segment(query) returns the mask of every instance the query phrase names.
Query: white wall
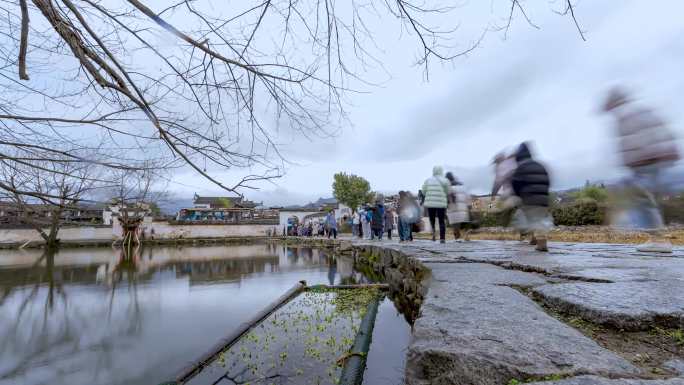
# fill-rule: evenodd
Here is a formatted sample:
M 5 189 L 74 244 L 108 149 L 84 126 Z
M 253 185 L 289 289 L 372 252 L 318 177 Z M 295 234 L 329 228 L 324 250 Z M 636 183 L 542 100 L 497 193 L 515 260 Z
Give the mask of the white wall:
M 341 203 L 339 203 L 338 207 L 339 208 L 335 210 L 335 216 L 337 221 L 340 221 L 345 215 L 349 217 L 351 217 L 352 212 L 351 208 Z
M 90 240 L 113 241 L 115 237 L 110 227 L 73 227 L 69 228 L 61 228 L 57 236 L 62 240 L 67 241 Z M 0 229 L 0 243 L 24 243 L 28 241 L 37 242 L 41 242 L 44 240 L 37 231 L 32 229 Z
M 282 230 L 287 227 L 287 221 L 290 217 L 295 216 L 299 219 L 300 223 L 302 223 L 305 217 L 309 215 L 319 213 L 319 211 L 287 211 L 281 210 L 279 213 L 279 222 L 280 226 L 279 229 L 282 234 Z
M 172 225 L 167 222 L 160 222 L 144 221 L 142 225 L 146 237 L 155 239 L 200 238 L 245 237 L 255 236 L 282 235 L 282 229 L 277 225 Z M 113 241 L 122 237 L 121 226 L 115 225 L 111 227 L 76 227 L 60 229 L 58 237 L 63 241 Z M 17 243 L 22 244 L 28 241 L 42 243 L 43 239 L 36 230 L 29 229 L 0 229 L 0 243 Z M 154 228 L 154 236 L 152 231 Z
M 234 237 L 267 236 L 275 231 L 275 235 L 279 235 L 282 233 L 281 228 L 277 225 L 179 225 L 172 225 L 167 222 L 143 222 L 142 229 L 145 233 L 146 238 L 162 239 L 195 238 L 211 238 Z

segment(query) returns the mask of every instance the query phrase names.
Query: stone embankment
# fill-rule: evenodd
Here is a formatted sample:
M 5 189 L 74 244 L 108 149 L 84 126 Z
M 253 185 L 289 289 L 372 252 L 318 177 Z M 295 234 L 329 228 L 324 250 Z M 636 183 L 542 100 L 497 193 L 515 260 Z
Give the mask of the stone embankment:
M 655 255 L 634 252 L 633 247 L 621 245 L 552 243 L 550 253 L 538 253 L 520 242 L 480 241 L 441 244 L 424 241 L 402 244 L 386 241 L 343 241 L 336 244 L 340 252 L 354 254 L 358 264 L 385 278 L 392 287 L 395 296 L 402 299 L 410 310 L 406 316 L 413 324 L 413 336 L 409 347 L 405 382 L 409 384 L 508 385 L 527 383 L 554 385 L 624 384 L 629 385 L 684 385 L 684 253 L 680 248 L 672 255 Z

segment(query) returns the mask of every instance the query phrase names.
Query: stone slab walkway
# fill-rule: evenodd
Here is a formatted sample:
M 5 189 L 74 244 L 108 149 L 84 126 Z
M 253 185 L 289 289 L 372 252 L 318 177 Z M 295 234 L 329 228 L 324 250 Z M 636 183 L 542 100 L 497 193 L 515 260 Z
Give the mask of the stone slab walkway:
M 661 321 L 672 327 L 684 324 L 684 250 L 678 247 L 672 255 L 637 253 L 631 245 L 551 243 L 551 253 L 539 253 L 521 242 L 485 241 L 435 243 L 427 241 L 400 244 L 395 241 L 355 241 L 355 245 L 393 249 L 422 263 L 432 271 L 429 289 L 414 327 L 413 337 L 408 351 L 407 384 L 507 385 L 512 380 L 555 378 L 567 378 L 561 381 L 547 381 L 542 383 L 564 385 L 615 384 L 651 384 L 684 385 L 683 378 L 644 380 L 644 373 L 616 353 L 604 348 L 572 327 L 551 316 L 525 292 L 531 292 L 542 302 L 576 314 L 588 321 L 636 330 L 649 328 Z

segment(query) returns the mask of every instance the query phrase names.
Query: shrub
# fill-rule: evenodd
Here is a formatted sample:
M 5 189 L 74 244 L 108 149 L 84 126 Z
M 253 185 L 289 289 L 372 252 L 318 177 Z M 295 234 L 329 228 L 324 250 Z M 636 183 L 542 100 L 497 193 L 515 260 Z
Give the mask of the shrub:
M 574 226 L 596 225 L 600 225 L 604 224 L 606 217 L 606 207 L 592 199 L 581 199 L 570 204 L 553 207 L 551 211 L 553 216 L 555 225 Z
M 501 211 L 488 212 L 478 211 L 471 211 L 471 220 L 475 223 L 479 224 L 480 227 L 505 227 L 509 225 L 512 212 L 512 210 L 505 210 Z
M 663 213 L 664 219 L 667 224 L 684 224 L 684 196 L 678 196 L 667 199 L 661 199 L 659 203 L 660 203 Z
M 584 188 L 577 192 L 571 194 L 571 197 L 577 200 L 592 200 L 596 202 L 602 203 L 608 201 L 608 192 L 606 188 L 602 186 L 596 185 L 586 185 Z

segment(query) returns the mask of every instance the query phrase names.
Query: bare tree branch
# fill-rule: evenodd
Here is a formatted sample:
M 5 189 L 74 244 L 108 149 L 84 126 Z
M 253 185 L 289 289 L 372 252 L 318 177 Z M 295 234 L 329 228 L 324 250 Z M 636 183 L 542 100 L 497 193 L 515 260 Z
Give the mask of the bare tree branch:
M 145 172 L 145 163 L 165 168 L 185 167 L 220 188 L 240 194 L 281 176 L 289 163 L 281 147 L 295 138 L 313 140 L 335 136 L 348 122 L 346 107 L 353 96 L 381 82 L 369 80 L 369 71 L 385 71 L 382 59 L 375 56 L 385 48 L 374 40 L 378 30 L 395 28 L 410 35 L 418 65 L 424 65 L 426 77 L 432 62 L 446 62 L 471 53 L 491 29 L 486 25 L 481 36 L 465 44 L 456 23 L 451 23 L 460 8 L 428 0 L 351 0 L 343 3 L 330 0 L 248 0 L 215 8 L 193 0 L 176 0 L 157 10 L 140 0 L 113 2 L 102 0 L 4 0 L 0 4 L 0 120 L 0 159 L 20 167 L 33 167 L 37 173 L 51 170 L 54 177 L 71 177 L 62 168 L 49 165 L 67 163 L 72 167 L 94 165 L 108 169 L 107 178 L 117 171 Z M 520 0 L 505 0 L 504 12 L 510 12 L 505 30 L 509 29 L 515 12 L 520 12 L 528 24 L 536 28 Z M 564 14 L 571 17 L 583 37 L 571 0 L 564 0 Z
M 19 78 L 22 80 L 30 80 L 26 70 L 26 55 L 28 47 L 29 21 L 28 8 L 26 0 L 20 0 L 21 16 L 21 33 L 20 37 L 19 64 L 18 63 L 19 71 Z

